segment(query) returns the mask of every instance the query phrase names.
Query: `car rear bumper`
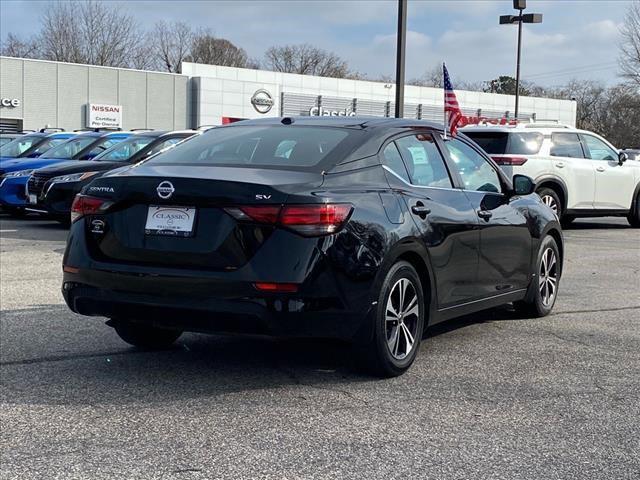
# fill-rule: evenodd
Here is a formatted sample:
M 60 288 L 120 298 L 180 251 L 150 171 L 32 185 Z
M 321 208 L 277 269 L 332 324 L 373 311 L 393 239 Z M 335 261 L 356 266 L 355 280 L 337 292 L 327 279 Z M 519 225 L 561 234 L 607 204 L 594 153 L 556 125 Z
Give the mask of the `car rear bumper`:
M 308 293 L 308 287 L 295 294 L 267 294 L 255 290 L 251 284 L 241 283 L 221 285 L 217 282 L 205 282 L 201 280 L 154 277 L 144 278 L 110 272 L 80 271 L 76 273 L 65 272 L 62 290 L 65 301 L 71 310 L 82 315 L 129 319 L 141 323 L 206 333 L 240 333 L 303 337 L 332 338 L 347 340 L 357 340 L 370 337 L 370 331 L 367 320 L 371 306 L 367 309 L 355 311 L 342 304 L 338 296 L 320 296 Z M 92 280 L 108 287 L 91 285 Z

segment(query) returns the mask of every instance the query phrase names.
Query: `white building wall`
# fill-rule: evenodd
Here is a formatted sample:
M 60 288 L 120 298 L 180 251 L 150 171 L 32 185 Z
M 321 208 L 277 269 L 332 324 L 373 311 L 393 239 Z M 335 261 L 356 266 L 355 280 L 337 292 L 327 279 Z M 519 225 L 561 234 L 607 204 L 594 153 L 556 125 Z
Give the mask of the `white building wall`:
M 189 80 L 187 76 L 174 74 L 36 60 L 5 57 L 0 57 L 0 97 L 5 98 L 15 98 L 20 100 L 19 107 L 1 107 L 0 114 L 1 119 L 22 119 L 24 129 L 38 129 L 46 126 L 59 127 L 69 131 L 86 127 L 86 110 L 89 103 L 121 105 L 123 113 L 123 129 L 142 128 L 167 129 L 183 129 L 189 127 Z
M 255 118 L 280 115 L 281 93 L 334 97 L 354 98 L 382 102 L 393 102 L 395 98 L 395 85 L 385 83 L 320 77 L 221 66 L 197 64 L 185 62 L 182 65 L 182 73 L 192 78 L 194 90 L 199 99 L 200 108 L 193 111 L 193 121 L 197 124 L 220 124 L 223 117 L 244 118 Z M 575 127 L 576 111 L 576 101 L 531 97 L 520 97 L 521 113 L 536 113 L 537 119 L 556 120 Z M 508 112 L 513 116 L 515 96 L 456 90 L 457 97 L 461 107 L 468 114 L 474 113 L 479 109 L 487 111 Z M 407 85 L 405 89 L 405 104 L 422 104 L 443 110 L 443 92 L 441 88 L 420 87 Z M 256 111 L 251 104 L 251 98 L 254 92 L 262 88 L 268 90 L 274 101 L 273 107 L 268 113 L 262 114 Z M 404 112 L 408 117 L 410 112 Z

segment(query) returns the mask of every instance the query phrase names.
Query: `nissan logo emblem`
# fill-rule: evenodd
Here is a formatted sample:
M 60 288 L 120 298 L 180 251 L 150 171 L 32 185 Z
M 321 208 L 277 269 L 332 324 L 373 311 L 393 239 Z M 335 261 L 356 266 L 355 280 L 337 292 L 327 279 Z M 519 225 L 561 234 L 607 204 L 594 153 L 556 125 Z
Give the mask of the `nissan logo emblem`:
M 171 197 L 175 191 L 175 189 L 173 185 L 170 181 L 163 181 L 158 185 L 156 190 L 159 197 L 163 199 L 167 199 Z
M 266 89 L 260 89 L 255 92 L 251 98 L 251 103 L 256 111 L 260 113 L 265 114 L 270 111 L 274 104 L 273 99 L 271 95 Z

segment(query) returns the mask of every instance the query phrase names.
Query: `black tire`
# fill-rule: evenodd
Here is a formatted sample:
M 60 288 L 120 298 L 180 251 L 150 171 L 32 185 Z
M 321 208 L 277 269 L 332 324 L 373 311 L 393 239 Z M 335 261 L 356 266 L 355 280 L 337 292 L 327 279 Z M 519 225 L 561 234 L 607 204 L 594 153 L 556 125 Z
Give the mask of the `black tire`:
M 393 265 L 388 272 L 381 286 L 376 309 L 373 313 L 374 329 L 373 339 L 363 347 L 363 355 L 366 369 L 376 376 L 385 377 L 394 377 L 403 374 L 412 364 L 417 356 L 424 328 L 425 316 L 425 303 L 422 285 L 419 277 L 413 266 L 404 260 Z M 390 300 L 392 307 L 401 305 L 399 294 L 405 285 L 404 312 L 398 312 L 397 320 L 387 320 L 387 305 Z M 414 294 L 416 299 L 417 313 L 411 305 Z M 414 342 L 409 347 L 411 335 Z
M 536 193 L 539 195 L 543 202 L 549 206 L 555 212 L 559 219 L 563 219 L 563 206 L 559 196 L 556 191 L 548 187 L 539 188 Z
M 134 346 L 145 349 L 161 349 L 166 348 L 175 342 L 182 333 L 182 331 L 165 329 L 120 319 L 112 319 L 112 325 L 122 340 Z
M 533 278 L 525 300 L 513 303 L 516 311 L 524 315 L 532 317 L 543 317 L 548 315 L 552 310 L 557 298 L 557 294 L 562 272 L 562 260 L 558 246 L 553 236 L 547 235 L 541 242 L 536 262 L 536 274 Z M 545 298 L 542 280 L 545 276 L 543 263 L 550 249 L 555 257 L 555 264 L 549 268 L 549 274 L 546 278 L 555 277 L 555 287 L 552 298 Z M 550 264 L 549 257 L 548 255 L 545 263 Z M 547 288 L 551 288 L 549 282 L 547 282 Z
M 562 219 L 561 220 L 561 224 L 563 228 L 567 228 L 570 227 L 570 226 L 576 218 L 575 216 L 571 215 L 563 215 Z
M 635 199 L 634 205 L 632 207 L 627 218 L 630 225 L 635 228 L 640 228 L 640 194 L 639 192 Z

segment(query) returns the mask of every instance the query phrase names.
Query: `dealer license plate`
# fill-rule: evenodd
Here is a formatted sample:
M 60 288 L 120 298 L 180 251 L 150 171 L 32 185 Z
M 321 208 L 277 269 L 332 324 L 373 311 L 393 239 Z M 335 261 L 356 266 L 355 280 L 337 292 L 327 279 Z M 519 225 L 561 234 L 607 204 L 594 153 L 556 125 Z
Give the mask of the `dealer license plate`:
M 166 206 L 161 206 L 151 205 L 148 209 L 148 213 L 144 232 L 148 235 L 163 235 L 170 236 L 189 237 L 193 235 L 193 231 L 196 209 L 192 207 Z

